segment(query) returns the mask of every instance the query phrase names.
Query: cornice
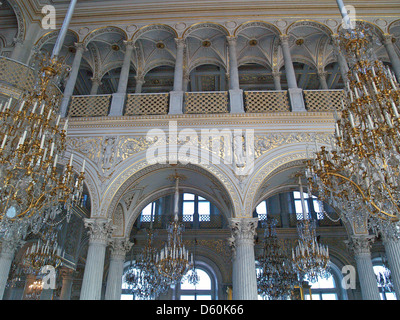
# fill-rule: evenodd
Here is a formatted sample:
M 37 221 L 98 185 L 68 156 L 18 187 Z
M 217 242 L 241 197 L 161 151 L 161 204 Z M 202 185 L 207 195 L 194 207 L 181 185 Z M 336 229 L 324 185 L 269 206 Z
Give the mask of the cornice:
M 276 130 L 279 126 L 279 129 L 284 130 L 293 131 L 293 126 L 296 125 L 296 130 L 307 130 L 309 126 L 314 131 L 333 131 L 334 118 L 331 112 L 308 112 L 304 113 L 290 112 L 285 112 L 281 113 L 256 113 L 250 114 L 246 113 L 238 114 L 193 114 L 149 116 L 96 117 L 88 118 L 71 118 L 69 121 L 69 134 L 73 135 L 81 131 L 104 129 L 120 129 L 122 134 L 124 130 L 132 131 L 132 129 L 139 131 L 144 129 L 155 128 L 168 128 L 171 121 L 176 121 L 178 127 L 187 127 L 199 129 L 207 127 L 211 127 L 219 129 L 226 128 L 250 128 L 256 130 Z
M 330 0 L 314 1 L 304 1 L 282 0 L 278 2 L 266 1 L 210 1 L 176 1 L 172 2 L 158 1 L 96 1 L 96 6 L 90 1 L 77 3 L 77 9 L 71 22 L 71 27 L 75 27 L 92 24 L 139 23 L 151 22 L 155 19 L 159 22 L 174 21 L 193 21 L 193 19 L 214 19 L 267 18 L 314 18 L 318 17 L 331 18 L 336 18 L 340 17 L 336 3 Z M 395 12 L 400 12 L 400 3 L 396 1 L 386 1 L 380 2 L 353 0 L 351 4 L 357 8 L 357 14 L 359 18 L 376 17 L 389 17 L 398 18 Z M 30 8 L 29 12 L 32 17 L 40 17 L 40 9 L 42 5 L 39 0 L 22 1 Z M 58 24 L 62 23 L 69 1 L 53 1 L 57 9 Z

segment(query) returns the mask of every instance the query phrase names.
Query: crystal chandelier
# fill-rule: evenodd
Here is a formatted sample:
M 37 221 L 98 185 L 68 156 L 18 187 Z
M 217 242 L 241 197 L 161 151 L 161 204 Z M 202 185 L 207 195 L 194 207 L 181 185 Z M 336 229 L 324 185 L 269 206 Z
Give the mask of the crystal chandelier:
M 178 215 L 179 189 L 179 182 L 180 176 L 176 173 L 174 177 L 175 181 L 174 210 L 174 221 L 169 224 L 167 228 L 168 239 L 164 246 L 156 256 L 156 266 L 161 276 L 165 278 L 170 285 L 174 285 L 180 282 L 182 278 L 189 270 L 193 268 L 193 254 L 191 254 L 191 258 L 189 261 L 189 253 L 182 240 L 182 236 L 184 231 L 184 223 L 179 222 Z
M 195 239 L 194 242 L 194 253 L 193 266 L 188 272 L 185 276 L 183 280 L 185 280 L 186 279 L 188 283 L 195 286 L 200 282 L 200 278 L 196 270 L 196 266 L 195 262 L 196 256 L 196 251 L 197 239 Z
M 31 224 L 33 220 L 38 224 L 42 221 L 37 217 L 43 217 L 44 209 L 62 204 L 68 213 L 71 208 L 80 198 L 82 194 L 85 164 L 83 164 L 80 174 L 76 175 L 72 167 L 73 155 L 63 169 L 57 167 L 58 162 L 64 155 L 66 148 L 66 136 L 68 125 L 68 118 L 62 126 L 59 113 L 60 95 L 57 87 L 61 79 L 66 77 L 69 69 L 64 62 L 64 58 L 58 56 L 76 0 L 73 0 L 62 28 L 51 56 L 43 53 L 37 54 L 34 58 L 35 83 L 32 91 L 23 93 L 19 99 L 11 98 L 0 106 L 0 221 L 10 220 L 17 223 Z
M 392 223 L 399 221 L 400 208 L 399 204 L 400 198 L 400 121 L 399 117 L 400 91 L 399 85 L 389 68 L 385 67 L 375 56 L 373 46 L 376 41 L 373 31 L 366 23 L 358 22 L 354 28 L 342 29 L 339 36 L 339 42 L 342 50 L 345 54 L 350 67 L 345 90 L 348 99 L 342 103 L 341 118 L 335 113 L 335 143 L 331 151 L 323 147 L 317 152 L 315 159 L 307 164 L 307 175 L 311 187 L 315 189 L 321 199 L 327 201 L 341 211 L 344 216 L 352 222 L 359 223 L 365 219 L 365 214 L 377 227 L 386 228 Z
M 49 228 L 42 233 L 40 238 L 38 241 L 28 248 L 23 259 L 22 263 L 24 270 L 26 274 L 40 274 L 42 266 L 51 266 L 57 269 L 61 264 L 63 260 L 62 255 L 61 257 L 62 250 L 58 243 L 57 238 L 58 234 L 58 230 L 54 230 L 51 228 Z
M 148 229 L 148 235 L 147 244 L 139 257 L 130 267 L 125 276 L 125 281 L 131 288 L 134 295 L 141 299 L 154 299 L 168 290 L 168 284 L 163 277 L 160 276 L 155 263 L 156 259 L 156 249 L 152 246 L 153 238 L 153 233 L 152 229 Z
M 299 238 L 297 247 L 292 250 L 292 259 L 302 277 L 312 282 L 317 282 L 319 277 L 327 277 L 329 274 L 327 270 L 330 259 L 329 258 L 329 251 L 328 247 L 319 243 L 316 234 L 316 221 L 308 216 L 306 209 L 301 178 L 299 177 L 300 192 L 303 215 L 302 219 L 297 222 L 297 229 Z
M 284 299 L 290 296 L 295 286 L 299 284 L 298 275 L 297 270 L 290 259 L 288 250 L 285 248 L 284 243 L 277 238 L 276 229 L 277 220 L 269 217 L 263 222 L 264 233 L 263 246 L 263 252 L 261 256 L 257 258 L 258 263 L 257 278 L 257 285 L 259 294 L 275 300 Z

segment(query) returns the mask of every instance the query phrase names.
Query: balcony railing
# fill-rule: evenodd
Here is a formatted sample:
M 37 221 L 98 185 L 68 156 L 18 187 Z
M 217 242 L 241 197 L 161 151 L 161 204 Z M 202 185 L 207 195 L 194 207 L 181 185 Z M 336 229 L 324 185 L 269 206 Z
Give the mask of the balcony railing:
M 244 91 L 244 99 L 245 111 L 249 113 L 270 112 L 286 112 L 290 111 L 289 99 L 288 98 L 287 91 Z
M 222 91 L 215 92 L 185 92 L 185 104 L 184 113 L 191 114 L 209 114 L 224 113 L 228 113 L 228 92 Z
M 343 90 L 304 90 L 303 94 L 305 102 L 306 110 L 312 112 L 321 112 L 339 110 L 341 109 L 341 101 L 346 98 Z
M 4 57 L 0 57 L 0 90 L 3 95 L 7 96 L 11 96 L 17 98 L 25 92 L 29 92 L 33 91 L 35 84 L 35 73 L 33 69 L 27 65 L 21 63 L 11 59 Z M 59 88 L 54 85 L 50 84 L 47 92 L 46 92 L 48 96 L 56 96 L 60 99 L 63 95 Z
M 111 102 L 112 95 L 90 95 L 86 96 L 72 96 L 69 109 L 69 117 L 89 117 L 106 116 L 108 115 Z
M 169 103 L 169 93 L 156 93 L 154 94 L 128 94 L 127 96 L 124 115 L 130 116 L 137 115 L 163 115 L 168 113 Z

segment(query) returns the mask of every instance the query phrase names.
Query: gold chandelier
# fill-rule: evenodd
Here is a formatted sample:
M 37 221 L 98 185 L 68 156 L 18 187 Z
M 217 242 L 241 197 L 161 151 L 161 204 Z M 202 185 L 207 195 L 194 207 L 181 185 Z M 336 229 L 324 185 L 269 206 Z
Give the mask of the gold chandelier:
M 341 211 L 344 217 L 352 222 L 359 223 L 365 220 L 366 215 L 374 223 L 387 226 L 399 220 L 400 210 L 400 187 L 399 183 L 400 173 L 400 121 L 399 117 L 400 91 L 399 85 L 389 68 L 385 67 L 381 61 L 374 57 L 373 45 L 376 40 L 373 31 L 368 25 L 359 21 L 354 29 L 342 29 L 339 39 L 342 51 L 346 53 L 350 67 L 345 91 L 348 99 L 342 103 L 341 118 L 335 113 L 335 144 L 330 151 L 325 147 L 317 150 L 315 159 L 307 162 L 307 175 L 310 187 L 318 193 L 320 199 L 328 202 Z
M 26 274 L 40 274 L 42 266 L 51 266 L 57 269 L 61 264 L 63 260 L 62 255 L 61 248 L 58 243 L 57 238 L 58 234 L 57 230 L 53 230 L 53 228 L 49 228 L 42 233 L 41 233 L 38 241 L 28 248 L 25 254 L 24 258 L 22 262 L 23 267 Z
M 69 212 L 71 208 L 81 197 L 83 188 L 84 170 L 84 163 L 79 175 L 74 173 L 72 164 L 73 158 L 72 154 L 67 165 L 62 170 L 56 166 L 66 150 L 66 136 L 68 125 L 68 118 L 62 126 L 58 112 L 60 99 L 55 90 L 56 81 L 65 76 L 68 70 L 62 58 L 39 54 L 36 58 L 36 67 L 37 75 L 34 90 L 26 93 L 18 100 L 10 98 L 0 109 L 0 220 L 9 219 L 22 222 L 39 223 L 38 216 L 43 216 L 45 209 L 63 204 L 65 209 Z
M 174 285 L 181 281 L 183 276 L 190 270 L 193 268 L 193 255 L 192 253 L 189 261 L 189 253 L 182 240 L 183 233 L 185 229 L 183 223 L 179 221 L 178 214 L 179 188 L 179 182 L 180 176 L 176 173 L 174 177 L 175 181 L 174 210 L 174 221 L 169 224 L 167 228 L 168 239 L 164 246 L 156 256 L 156 264 L 158 271 L 162 277 L 166 279 L 166 282 L 171 285 Z

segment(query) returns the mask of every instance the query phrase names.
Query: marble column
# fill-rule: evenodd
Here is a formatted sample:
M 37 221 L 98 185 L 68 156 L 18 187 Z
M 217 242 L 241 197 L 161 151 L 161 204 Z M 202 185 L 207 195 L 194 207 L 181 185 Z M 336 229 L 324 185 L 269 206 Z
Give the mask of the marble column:
M 344 83 L 348 80 L 348 75 L 349 67 L 345 57 L 341 51 L 340 48 L 338 40 L 338 34 L 335 34 L 331 36 L 332 42 L 333 51 L 337 59 L 337 64 L 338 62 L 340 72 Z
M 243 90 L 240 89 L 239 76 L 238 66 L 237 59 L 237 38 L 233 36 L 227 36 L 228 47 L 229 59 L 229 86 L 230 108 L 230 113 L 243 113 L 244 111 L 243 94 Z
M 111 249 L 111 253 L 110 262 L 105 295 L 105 300 L 121 300 L 122 281 L 123 271 L 126 253 L 128 252 L 133 244 L 127 239 L 123 238 L 124 239 L 114 239 L 110 241 Z
M 398 82 L 400 82 L 400 58 L 395 49 L 394 44 L 392 41 L 393 37 L 391 34 L 385 34 L 384 37 L 384 44 L 392 65 L 392 68 L 396 76 Z
M 90 95 L 96 95 L 98 94 L 98 90 L 100 86 L 102 83 L 101 84 L 101 79 L 97 78 L 93 77 L 95 78 L 91 78 L 92 84 L 91 88 Z
M 298 88 L 297 83 L 295 71 L 293 65 L 289 45 L 289 36 L 285 34 L 280 36 L 280 43 L 284 60 L 285 66 L 285 70 L 288 87 L 288 92 L 291 104 L 292 110 L 294 112 L 302 112 L 306 111 L 302 91 L 302 89 Z
M 4 299 L 3 298 L 5 289 L 10 271 L 13 259 L 16 251 L 23 243 L 20 239 L 10 239 L 8 240 L 3 240 L 1 244 L 0 263 L 0 300 Z
M 61 102 L 60 113 L 62 117 L 67 117 L 67 111 L 70 100 L 73 94 L 76 83 L 77 78 L 79 71 L 82 58 L 85 51 L 87 47 L 82 43 L 75 43 L 76 51 L 69 76 L 64 91 L 64 95 Z
M 182 38 L 176 38 L 175 41 L 177 50 L 176 55 L 175 67 L 174 72 L 174 80 L 173 91 L 170 92 L 170 99 L 169 114 L 183 114 L 183 82 L 184 60 L 185 40 Z
M 108 241 L 112 233 L 111 220 L 109 219 L 99 219 L 93 218 L 84 220 L 85 227 L 89 228 L 89 245 L 80 296 L 80 300 L 101 300 L 101 294 L 104 266 L 105 253 Z
M 257 284 L 255 264 L 254 241 L 258 220 L 257 218 L 232 218 L 230 221 L 231 235 L 230 241 L 233 251 L 233 268 L 232 272 L 233 294 L 233 300 L 257 300 L 258 298 Z
M 60 273 L 62 278 L 62 284 L 60 296 L 60 300 L 70 300 L 71 298 L 72 287 L 74 278 L 74 270 L 66 267 L 62 268 Z
M 361 291 L 362 296 L 363 300 L 381 300 L 380 296 L 377 282 L 375 274 L 373 268 L 371 257 L 370 246 L 374 238 L 373 236 L 361 235 L 359 236 L 351 236 L 351 240 L 347 242 L 349 248 L 353 251 L 356 262 L 359 281 L 360 281 Z
M 281 87 L 281 73 L 278 71 L 273 71 L 272 73 L 274 84 L 275 91 L 276 90 L 282 90 Z
M 326 77 L 327 73 L 325 71 L 319 70 L 318 72 L 318 76 L 320 83 L 321 89 L 324 90 L 329 90 L 327 83 Z
M 130 70 L 132 56 L 134 48 L 134 41 L 124 41 L 125 45 L 125 52 L 124 59 L 119 79 L 117 92 L 112 95 L 112 99 L 110 111 L 110 116 L 122 116 L 126 96 L 127 92 L 127 88 Z
M 400 300 L 400 240 L 394 237 L 390 237 L 383 235 L 383 242 L 385 249 L 388 262 L 388 268 L 390 269 L 393 285 L 396 295 L 397 299 Z
M 136 77 L 135 75 L 136 84 L 135 89 L 135 93 L 138 94 L 142 92 L 142 87 L 145 82 L 144 77 L 144 75 L 137 75 Z

